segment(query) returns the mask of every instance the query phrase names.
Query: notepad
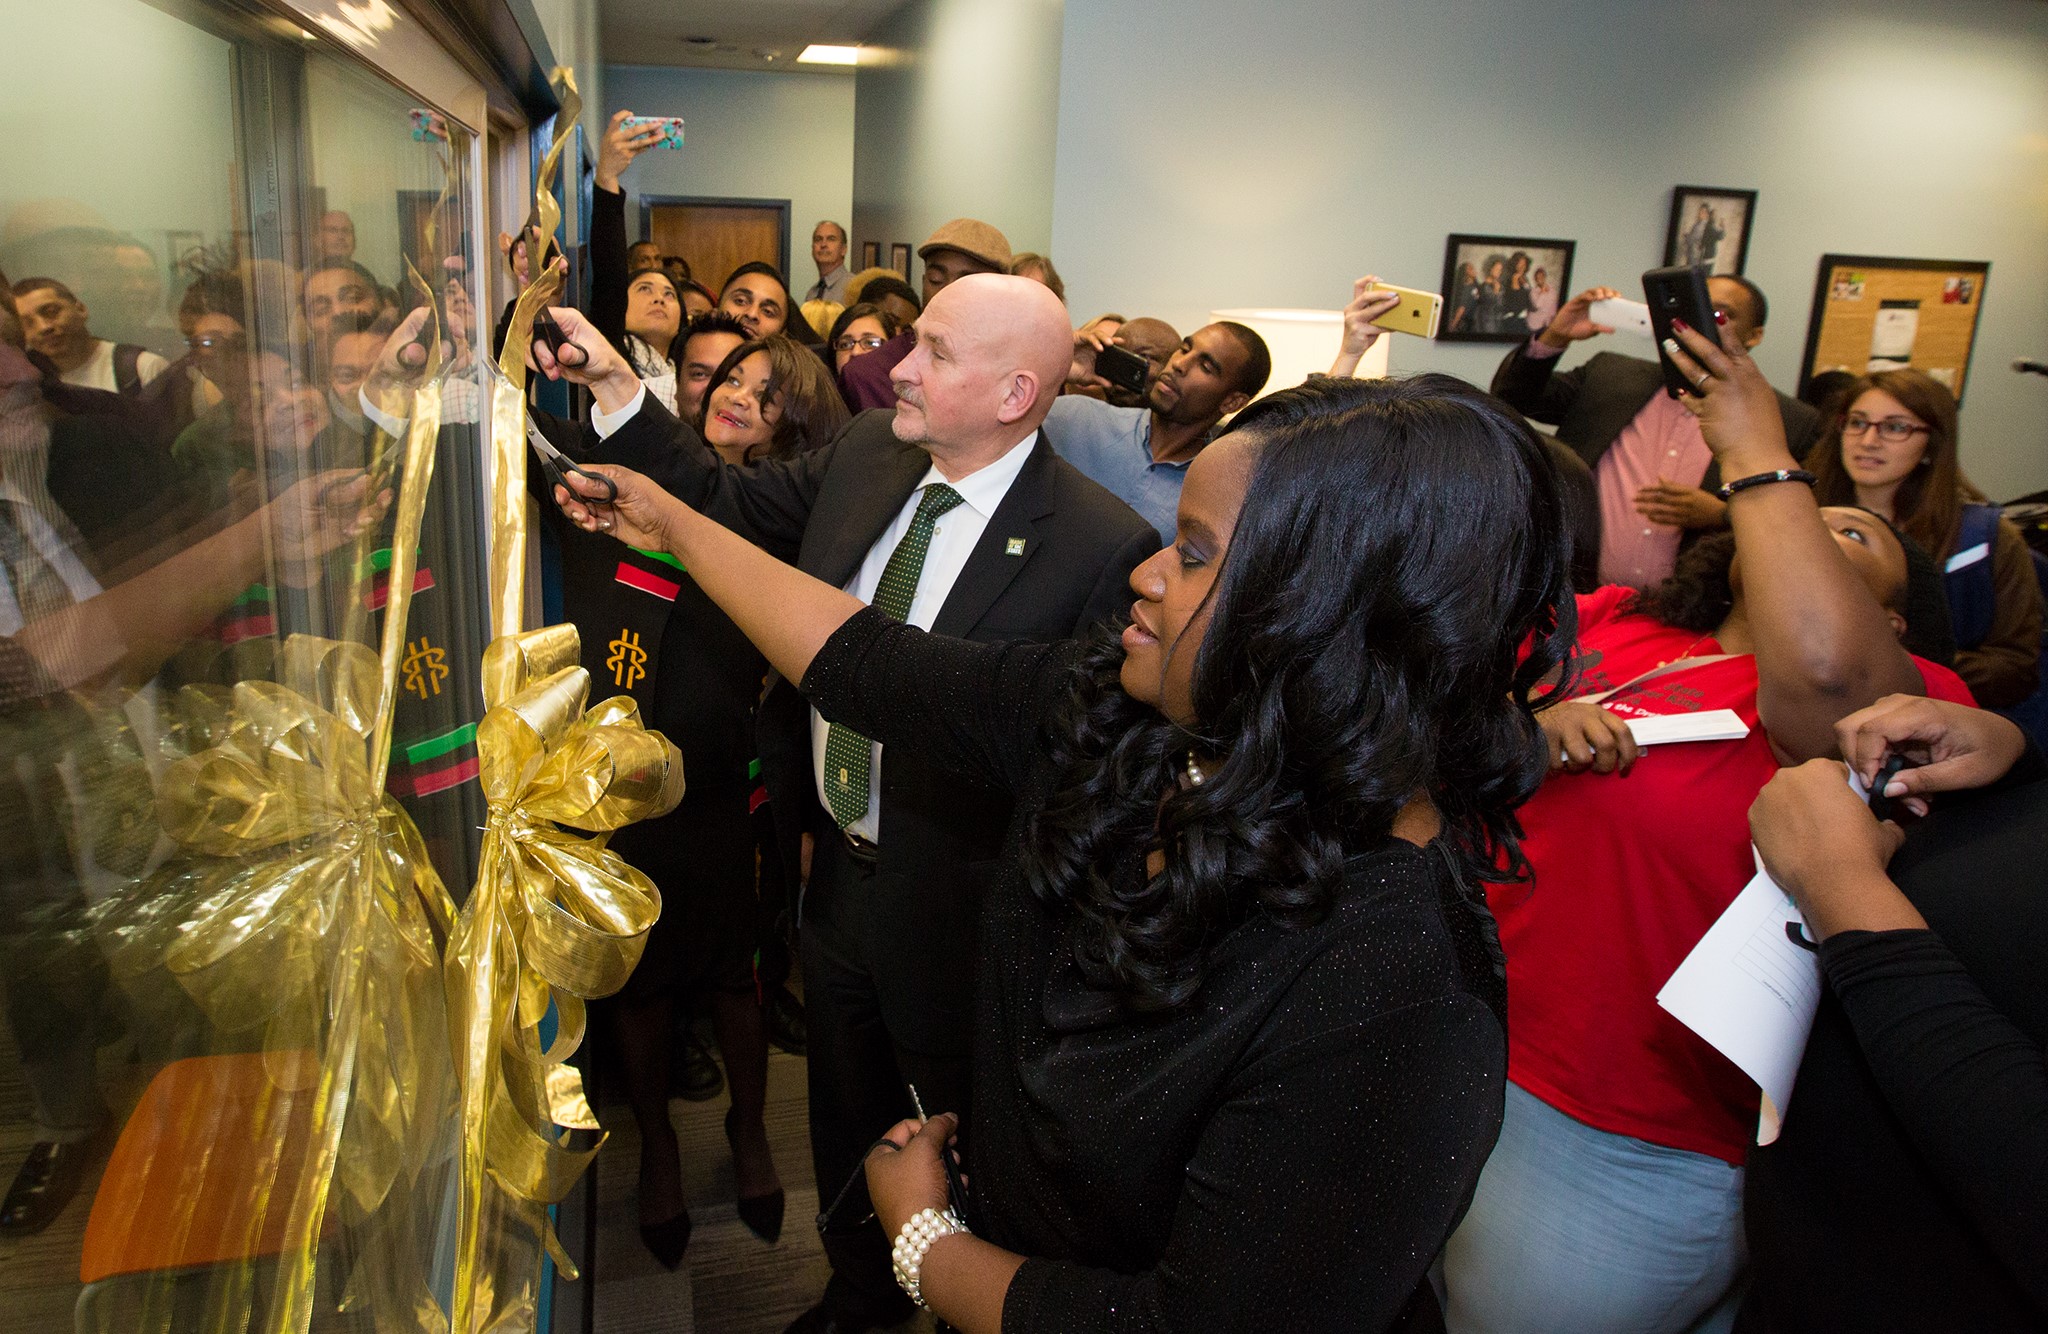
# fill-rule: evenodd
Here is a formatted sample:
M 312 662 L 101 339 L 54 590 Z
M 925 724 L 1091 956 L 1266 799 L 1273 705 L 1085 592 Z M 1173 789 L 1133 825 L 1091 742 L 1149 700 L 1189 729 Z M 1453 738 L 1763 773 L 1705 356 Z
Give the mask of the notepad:
M 1693 713 L 1630 718 L 1626 723 L 1638 747 L 1685 742 L 1739 740 L 1747 736 L 1750 730 L 1737 713 L 1727 708 Z
M 1770 1145 L 1780 1134 L 1824 982 L 1814 939 L 1793 899 L 1772 879 L 1752 847 L 1757 872 L 1656 994 L 1658 1004 L 1733 1062 L 1759 1086 L 1761 1095 L 1756 1143 Z M 1852 770 L 1847 776 L 1849 787 L 1859 800 L 1868 800 L 1868 789 Z

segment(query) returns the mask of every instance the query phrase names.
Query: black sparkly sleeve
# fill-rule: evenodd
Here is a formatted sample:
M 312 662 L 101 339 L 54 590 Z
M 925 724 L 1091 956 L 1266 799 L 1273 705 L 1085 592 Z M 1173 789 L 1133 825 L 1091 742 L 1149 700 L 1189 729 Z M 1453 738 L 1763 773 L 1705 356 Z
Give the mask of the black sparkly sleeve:
M 1150 1271 L 1128 1274 L 1043 1258 L 1026 1259 L 1007 1290 L 1001 1323 L 1005 1334 L 1129 1331 L 1381 1330 L 1405 1326 L 1404 1315 L 1435 1307 L 1426 1272 L 1463 1211 L 1499 1128 L 1504 1087 L 1505 1039 L 1492 1013 L 1475 997 L 1454 995 L 1383 1013 L 1356 1025 L 1332 1029 L 1260 1058 L 1208 1123 L 1188 1164 L 1167 1250 Z
M 814 657 L 801 684 L 802 692 L 828 721 L 842 723 L 889 747 L 910 747 L 942 767 L 966 774 L 1013 793 L 1020 790 L 1039 751 L 1040 723 L 1064 687 L 1079 652 L 1078 643 L 986 645 L 930 633 L 897 621 L 872 608 L 864 608 L 839 628 Z
M 2048 1064 L 2042 1049 L 1996 1008 L 1938 935 L 1926 930 L 1839 932 L 1822 943 L 1821 962 L 1888 1105 L 1941 1186 L 2044 1316 L 2048 1316 L 2048 1196 Z

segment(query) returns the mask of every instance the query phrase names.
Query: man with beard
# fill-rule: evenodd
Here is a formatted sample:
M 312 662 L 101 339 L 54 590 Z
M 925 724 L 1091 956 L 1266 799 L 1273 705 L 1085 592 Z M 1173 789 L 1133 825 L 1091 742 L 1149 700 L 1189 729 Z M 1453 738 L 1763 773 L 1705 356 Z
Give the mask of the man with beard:
M 1182 340 L 1149 386 L 1145 406 L 1126 408 L 1072 393 L 1054 400 L 1047 418 L 1048 436 L 1063 458 L 1127 503 L 1155 527 L 1164 542 L 1172 541 L 1179 497 L 1186 470 L 1224 417 L 1241 409 L 1263 388 L 1271 372 L 1271 356 L 1261 337 L 1246 325 L 1225 321 L 1204 326 Z

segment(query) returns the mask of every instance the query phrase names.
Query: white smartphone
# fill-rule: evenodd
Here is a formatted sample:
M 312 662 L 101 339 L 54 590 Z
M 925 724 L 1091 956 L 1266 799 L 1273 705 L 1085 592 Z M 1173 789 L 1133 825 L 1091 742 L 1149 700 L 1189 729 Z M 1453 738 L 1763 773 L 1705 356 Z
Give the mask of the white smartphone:
M 1647 338 L 1654 337 L 1649 308 L 1646 303 L 1616 297 L 1595 301 L 1588 308 L 1589 317 L 1596 323 L 1608 326 L 1619 332 L 1633 332 Z

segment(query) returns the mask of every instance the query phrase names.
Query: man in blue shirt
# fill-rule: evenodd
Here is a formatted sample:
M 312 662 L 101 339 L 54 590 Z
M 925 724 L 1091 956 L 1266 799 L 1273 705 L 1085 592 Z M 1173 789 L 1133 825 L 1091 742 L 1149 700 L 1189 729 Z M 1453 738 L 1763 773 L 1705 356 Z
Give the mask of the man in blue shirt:
M 1243 408 L 1263 388 L 1272 368 L 1270 354 L 1259 334 L 1240 323 L 1220 322 L 1207 325 L 1185 338 L 1149 386 L 1145 407 L 1124 408 L 1073 393 L 1055 399 L 1045 423 L 1047 439 L 1061 456 L 1132 507 L 1159 531 L 1164 542 L 1172 541 L 1178 501 L 1187 466 L 1205 445 L 1220 419 Z M 1077 337 L 1077 351 L 1087 357 L 1101 345 L 1085 332 Z

